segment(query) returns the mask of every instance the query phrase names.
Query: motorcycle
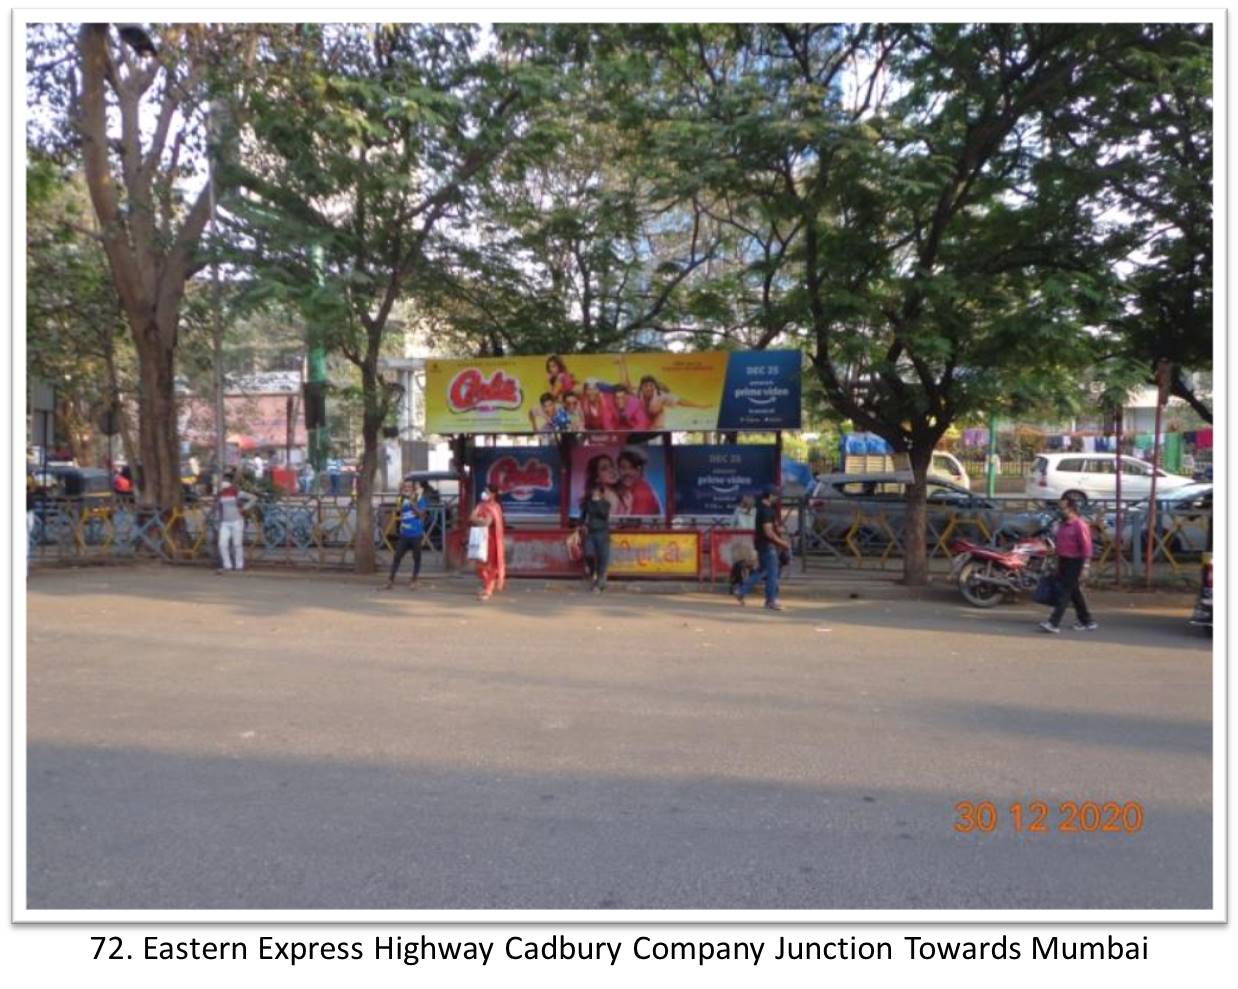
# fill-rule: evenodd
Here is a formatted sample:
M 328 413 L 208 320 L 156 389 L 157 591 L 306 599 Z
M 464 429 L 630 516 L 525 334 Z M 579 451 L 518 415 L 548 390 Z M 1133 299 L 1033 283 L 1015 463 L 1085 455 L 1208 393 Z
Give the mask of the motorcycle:
M 1004 599 L 1033 590 L 1039 581 L 1048 572 L 1048 562 L 1054 551 L 1053 538 L 1044 530 L 1032 536 L 1018 540 L 1007 550 L 965 539 L 956 540 L 949 546 L 953 555 L 951 579 L 956 582 L 964 599 L 974 606 L 982 608 L 994 607 Z

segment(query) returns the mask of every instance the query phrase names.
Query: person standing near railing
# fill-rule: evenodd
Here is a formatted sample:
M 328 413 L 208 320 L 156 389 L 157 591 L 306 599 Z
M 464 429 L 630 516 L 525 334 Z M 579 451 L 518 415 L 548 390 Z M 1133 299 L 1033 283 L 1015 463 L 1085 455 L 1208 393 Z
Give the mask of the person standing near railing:
M 747 494 L 742 496 L 732 515 L 730 522 L 730 527 L 741 530 L 751 530 L 755 529 L 756 509 L 754 498 Z
M 425 535 L 425 518 L 427 511 L 427 504 L 415 482 L 405 481 L 402 485 L 397 509 L 399 521 L 398 539 L 388 580 L 383 589 L 388 590 L 394 586 L 394 581 L 405 553 L 411 550 L 413 554 L 413 573 L 409 583 L 409 590 L 416 590 L 422 559 L 422 548 Z
M 217 495 L 215 507 L 219 518 L 218 546 L 221 564 L 216 573 L 243 571 L 244 514 L 257 500 L 253 494 L 238 487 L 233 472 L 228 471 Z

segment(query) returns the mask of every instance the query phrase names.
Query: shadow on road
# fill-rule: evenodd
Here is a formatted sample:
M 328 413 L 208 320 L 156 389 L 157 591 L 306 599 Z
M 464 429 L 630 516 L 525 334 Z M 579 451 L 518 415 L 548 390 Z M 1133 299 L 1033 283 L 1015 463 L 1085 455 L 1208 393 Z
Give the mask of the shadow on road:
M 1017 835 L 1005 824 L 992 834 L 959 834 L 952 831 L 954 794 L 913 790 L 756 783 L 719 778 L 661 779 L 642 766 L 623 778 L 378 765 L 355 762 L 167 754 L 131 748 L 94 748 L 34 742 L 28 746 L 28 906 L 33 909 L 797 909 L 1208 908 L 1211 900 L 1211 819 L 1209 809 L 1147 803 L 1145 829 L 1136 835 L 1065 834 Z

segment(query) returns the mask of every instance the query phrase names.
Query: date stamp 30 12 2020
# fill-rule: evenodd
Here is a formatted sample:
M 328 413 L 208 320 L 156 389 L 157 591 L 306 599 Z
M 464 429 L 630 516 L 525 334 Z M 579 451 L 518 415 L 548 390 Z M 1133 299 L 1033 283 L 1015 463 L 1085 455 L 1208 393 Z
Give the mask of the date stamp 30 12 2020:
M 1016 833 L 1025 834 L 1060 833 L 1135 834 L 1142 830 L 1144 823 L 1144 811 L 1139 801 L 1062 801 L 1054 808 L 1044 800 L 1016 801 L 1007 808 L 1006 818 L 992 800 L 960 801 L 954 805 L 956 816 L 952 829 L 960 833 L 991 833 L 1006 824 Z

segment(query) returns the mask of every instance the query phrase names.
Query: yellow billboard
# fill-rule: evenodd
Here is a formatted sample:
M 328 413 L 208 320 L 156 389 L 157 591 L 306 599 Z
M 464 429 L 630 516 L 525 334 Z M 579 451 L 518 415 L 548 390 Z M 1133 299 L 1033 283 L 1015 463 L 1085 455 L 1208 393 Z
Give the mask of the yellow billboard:
M 695 532 L 674 533 L 640 532 L 620 532 L 612 533 L 608 573 L 617 576 L 677 576 L 695 578 L 698 573 L 698 557 L 699 535 Z
M 469 359 L 429 359 L 426 363 L 426 432 L 439 434 L 488 433 L 492 434 L 581 432 L 694 431 L 728 428 L 799 428 L 799 352 L 771 351 L 744 353 L 711 352 L 689 353 L 575 354 Z

